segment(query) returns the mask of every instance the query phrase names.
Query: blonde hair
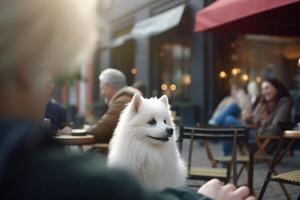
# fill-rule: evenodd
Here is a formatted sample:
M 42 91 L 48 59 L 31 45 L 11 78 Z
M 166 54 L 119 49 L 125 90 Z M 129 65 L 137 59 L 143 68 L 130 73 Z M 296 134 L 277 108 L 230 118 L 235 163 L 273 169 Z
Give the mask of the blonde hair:
M 98 35 L 97 27 L 96 2 L 95 0 L 1 0 L 0 5 L 0 74 L 3 75 L 17 68 L 26 66 L 35 69 L 43 64 L 51 67 L 53 72 L 58 73 L 72 70 L 72 67 L 77 66 L 81 63 L 89 59 L 97 41 Z

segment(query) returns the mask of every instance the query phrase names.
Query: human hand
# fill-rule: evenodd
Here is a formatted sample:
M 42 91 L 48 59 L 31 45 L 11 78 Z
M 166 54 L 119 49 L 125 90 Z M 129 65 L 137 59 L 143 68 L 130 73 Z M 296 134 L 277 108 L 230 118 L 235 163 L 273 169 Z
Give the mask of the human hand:
M 255 200 L 256 198 L 252 196 L 249 196 L 250 193 L 248 187 L 244 186 L 237 188 L 232 184 L 227 184 L 225 185 L 217 179 L 212 179 L 203 185 L 198 191 L 198 193 L 202 194 L 215 200 Z
M 252 117 L 253 119 L 252 113 L 248 111 L 242 111 L 241 116 L 242 120 L 246 122 L 247 123 L 251 123 L 252 121 Z

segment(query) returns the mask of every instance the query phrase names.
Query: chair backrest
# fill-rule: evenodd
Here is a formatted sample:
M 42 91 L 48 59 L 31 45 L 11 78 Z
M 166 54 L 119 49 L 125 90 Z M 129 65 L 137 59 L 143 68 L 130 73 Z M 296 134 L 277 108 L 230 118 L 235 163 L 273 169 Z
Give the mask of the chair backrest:
M 181 126 L 180 128 L 179 137 L 178 142 L 179 140 L 179 148 L 181 152 L 182 150 L 183 140 L 186 139 L 190 140 L 190 143 L 188 153 L 188 172 L 190 171 L 192 158 L 192 153 L 194 140 L 199 139 L 201 139 L 213 141 L 231 141 L 233 142 L 232 151 L 232 156 L 231 165 L 233 169 L 233 182 L 235 183 L 237 180 L 237 172 L 236 163 L 237 151 L 236 147 L 238 141 L 243 141 L 247 143 L 248 139 L 248 131 L 246 128 L 240 127 L 225 128 L 221 127 L 185 127 Z M 231 168 L 227 169 L 231 171 Z
M 181 126 L 180 129 L 180 138 L 185 139 L 190 139 L 192 134 L 194 135 L 194 139 L 203 139 L 219 141 L 231 141 L 236 137 L 238 141 L 239 140 L 247 140 L 247 136 L 248 132 L 247 128 L 239 127 L 214 127 L 210 126 L 204 127 L 187 127 Z

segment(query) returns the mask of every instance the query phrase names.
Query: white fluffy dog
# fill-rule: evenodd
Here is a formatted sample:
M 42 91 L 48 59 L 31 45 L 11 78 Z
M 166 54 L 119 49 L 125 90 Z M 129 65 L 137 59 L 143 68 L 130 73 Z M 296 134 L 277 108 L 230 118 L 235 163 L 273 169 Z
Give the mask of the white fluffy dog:
M 176 143 L 175 126 L 171 118 L 171 114 L 167 97 L 165 95 L 158 99 L 156 98 L 145 99 L 136 93 L 128 105 L 121 114 L 120 119 L 115 131 L 109 147 L 108 164 L 110 166 L 121 168 L 127 170 L 141 181 L 147 186 L 153 189 L 162 189 L 166 187 L 179 187 L 184 185 L 186 176 L 186 168 L 184 162 L 181 158 Z

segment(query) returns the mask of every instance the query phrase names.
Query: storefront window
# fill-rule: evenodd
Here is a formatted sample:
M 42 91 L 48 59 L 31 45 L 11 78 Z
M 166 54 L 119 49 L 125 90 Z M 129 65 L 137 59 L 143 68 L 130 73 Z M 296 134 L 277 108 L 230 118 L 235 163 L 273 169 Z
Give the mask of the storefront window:
M 223 58 L 222 64 L 223 68 L 220 68 L 218 72 L 218 76 L 224 79 L 237 78 L 246 83 L 253 80 L 259 83 L 265 78 L 277 78 L 283 82 L 289 87 L 291 88 L 300 86 L 300 81 L 298 73 L 300 73 L 300 67 L 297 65 L 300 57 L 300 38 L 276 37 L 252 35 L 238 36 L 230 42 L 226 52 L 227 58 Z
M 223 47 L 223 51 L 218 51 L 216 55 L 217 59 L 217 68 L 219 80 L 218 87 L 228 92 L 228 88 L 223 87 L 233 79 L 240 81 L 241 85 L 245 85 L 250 81 L 255 81 L 260 84 L 264 78 L 276 78 L 283 82 L 287 86 L 294 101 L 293 117 L 300 119 L 300 50 L 300 37 L 280 37 L 257 35 L 241 35 L 243 36 L 232 37 L 224 43 L 220 39 L 218 45 L 219 47 Z
M 181 100 L 189 98 L 189 86 L 191 82 L 191 77 L 189 73 L 190 57 L 190 48 L 180 44 L 173 43 L 171 44 L 165 44 L 161 45 L 160 50 L 160 67 L 161 71 L 160 75 L 161 83 L 161 93 L 167 95 L 173 100 Z

